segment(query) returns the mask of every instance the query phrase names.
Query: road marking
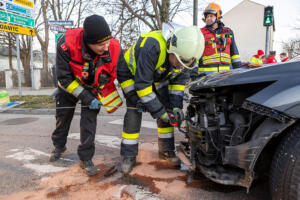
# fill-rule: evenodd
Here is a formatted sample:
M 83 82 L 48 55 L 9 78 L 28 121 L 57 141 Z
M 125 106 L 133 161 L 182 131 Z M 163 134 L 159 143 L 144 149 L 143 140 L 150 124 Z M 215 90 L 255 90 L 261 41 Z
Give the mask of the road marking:
M 7 156 L 5 157 L 8 158 L 13 158 L 13 159 L 22 161 L 25 160 L 33 160 L 37 159 L 38 156 L 44 156 L 49 157 L 50 155 L 50 154 L 42 152 L 43 151 L 36 150 L 29 147 L 28 147 L 23 150 L 19 149 L 12 149 L 8 151 L 11 152 L 18 152 Z M 73 160 L 65 158 L 61 158 L 62 160 L 69 161 L 73 161 Z
M 141 126 L 145 128 L 157 129 L 157 125 L 156 122 L 150 121 L 142 121 L 142 122 Z M 116 120 L 109 122 L 111 124 L 123 125 L 123 119 L 120 119 Z
M 133 197 L 133 199 L 138 200 L 160 200 L 160 199 L 158 195 L 151 192 L 147 190 L 144 190 L 143 187 L 142 187 L 138 185 L 126 185 L 125 187 L 121 187 L 121 195 L 123 191 L 125 191 Z
M 63 171 L 69 169 L 65 167 L 59 167 L 47 164 L 41 164 L 31 163 L 31 161 L 38 159 L 38 157 L 44 156 L 48 157 L 51 155 L 50 154 L 28 147 L 27 148 L 21 149 L 12 149 L 6 152 L 11 152 L 12 154 L 6 156 L 6 158 L 10 158 L 16 160 L 22 161 L 24 163 L 23 166 L 23 167 L 31 170 L 35 172 L 34 173 L 40 176 L 44 174 L 58 172 Z M 63 160 L 72 161 L 74 161 L 73 160 L 62 158 Z
M 27 161 L 34 160 L 39 156 L 49 156 L 49 154 L 44 153 L 44 152 L 33 149 L 29 147 L 24 150 L 18 149 L 9 150 L 12 152 L 18 152 L 7 156 L 5 157 L 7 158 L 11 158 L 13 159 L 22 161 L 27 160 Z
M 30 163 L 22 165 L 26 168 L 30 169 L 34 171 L 40 176 L 48 173 L 52 173 L 64 171 L 68 169 L 69 168 L 63 167 L 57 167 L 52 165 L 44 164 L 37 164 Z
M 115 136 L 101 135 L 96 135 L 95 137 L 95 141 L 97 144 L 106 146 L 112 148 L 120 148 L 121 139 L 120 138 Z M 68 136 L 68 138 L 73 139 L 80 140 L 80 133 L 70 133 Z
M 126 186 L 127 185 L 124 185 L 120 186 L 120 187 L 119 191 L 115 194 L 112 196 L 118 199 L 121 199 L 122 192 L 123 190 Z

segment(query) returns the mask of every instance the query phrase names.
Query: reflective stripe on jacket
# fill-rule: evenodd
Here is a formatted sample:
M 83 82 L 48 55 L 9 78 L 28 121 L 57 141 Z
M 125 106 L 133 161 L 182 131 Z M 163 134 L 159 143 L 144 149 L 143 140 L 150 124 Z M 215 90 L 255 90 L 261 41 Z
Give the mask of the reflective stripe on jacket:
M 96 96 L 102 103 L 108 113 L 114 112 L 116 109 L 122 105 L 122 101 L 118 93 L 114 84 L 114 81 L 116 77 L 116 67 L 121 49 L 119 42 L 115 39 L 110 39 L 109 51 L 111 58 L 111 62 L 103 63 L 102 61 L 99 66 L 95 65 L 95 75 L 94 82 L 90 86 L 92 87 L 92 91 L 97 94 Z M 83 76 L 82 72 L 84 67 L 85 62 L 86 62 L 82 55 L 83 33 L 83 29 L 81 28 L 75 29 L 67 30 L 65 34 L 65 40 L 66 46 L 70 52 L 71 60 L 69 63 L 70 69 L 73 73 L 76 79 L 67 86 L 66 90 L 77 97 L 86 85 L 82 77 Z M 99 75 L 104 74 L 109 77 L 109 81 L 104 84 L 99 84 L 102 80 L 99 79 Z M 94 60 L 94 64 L 97 64 L 98 56 Z
M 209 74 L 222 71 L 226 71 L 230 70 L 230 65 L 239 65 L 240 61 L 240 57 L 237 49 L 235 43 L 232 31 L 228 28 L 220 25 L 219 29 L 219 33 L 215 33 L 206 27 L 200 28 L 203 34 L 205 39 L 205 49 L 202 57 L 199 63 L 198 73 L 202 73 Z
M 136 95 L 142 101 L 154 118 L 160 117 L 165 111 L 163 106 L 157 97 L 155 91 L 167 87 L 168 94 L 170 103 L 170 107 L 182 107 L 182 102 L 185 85 L 188 79 L 188 77 L 170 65 L 168 61 L 167 50 L 167 45 L 161 31 L 153 31 L 140 36 L 137 42 L 130 48 L 129 48 L 125 54 L 125 59 L 128 65 L 127 68 L 117 68 L 117 77 L 125 94 L 126 98 Z
M 263 64 L 263 63 L 262 59 L 258 58 L 254 56 L 253 56 L 250 61 L 251 64 Z

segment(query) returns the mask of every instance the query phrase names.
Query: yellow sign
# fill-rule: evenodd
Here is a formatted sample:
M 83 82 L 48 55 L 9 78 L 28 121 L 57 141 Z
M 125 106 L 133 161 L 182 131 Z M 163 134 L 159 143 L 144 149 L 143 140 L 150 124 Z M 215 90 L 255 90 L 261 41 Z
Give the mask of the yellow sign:
M 33 8 L 33 2 L 32 2 L 28 0 L 13 0 L 14 3 L 15 1 L 15 3 L 23 5 L 29 7 Z
M 13 25 L 10 24 L 0 23 L 0 31 L 10 32 L 15 33 L 22 34 L 26 35 L 35 36 L 35 30 L 31 28 L 29 28 Z

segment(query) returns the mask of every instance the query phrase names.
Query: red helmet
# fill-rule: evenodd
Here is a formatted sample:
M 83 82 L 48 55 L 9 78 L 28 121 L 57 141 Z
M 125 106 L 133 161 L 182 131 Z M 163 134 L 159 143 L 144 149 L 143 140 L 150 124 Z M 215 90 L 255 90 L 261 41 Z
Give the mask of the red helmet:
M 264 51 L 260 49 L 257 51 L 257 55 L 259 56 L 264 55 Z

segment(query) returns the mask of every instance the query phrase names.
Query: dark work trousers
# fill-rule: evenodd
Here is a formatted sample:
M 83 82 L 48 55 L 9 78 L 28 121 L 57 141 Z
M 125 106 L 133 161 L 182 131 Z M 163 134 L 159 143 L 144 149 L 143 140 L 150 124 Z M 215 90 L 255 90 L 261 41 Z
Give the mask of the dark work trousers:
M 56 96 L 56 128 L 52 134 L 52 138 L 53 144 L 56 148 L 64 148 L 67 142 L 67 138 L 69 131 L 72 119 L 74 114 L 75 108 L 70 108 L 60 109 L 58 108 L 65 107 L 75 107 L 78 101 L 78 99 L 72 95 L 59 88 L 58 87 L 58 92 Z M 78 147 L 78 155 L 80 159 L 84 161 L 91 160 L 94 154 L 95 150 L 95 145 L 94 143 L 96 130 L 97 120 L 97 116 L 100 109 L 93 110 L 86 107 L 88 105 L 82 105 L 81 109 L 80 130 L 80 139 L 81 143 Z
M 142 119 L 142 113 L 140 113 L 136 110 L 132 109 L 127 109 L 124 119 L 121 147 L 121 156 L 129 157 L 133 157 L 137 156 L 138 152 L 138 140 L 140 132 L 141 125 Z M 157 119 L 158 133 L 158 146 L 160 152 L 173 151 L 175 150 L 174 141 L 174 128 L 168 123 L 163 122 L 161 119 Z M 168 90 L 168 86 L 167 86 L 157 91 L 155 89 L 154 91 L 162 104 L 167 108 L 169 108 Z M 138 98 L 133 101 L 129 99 L 126 99 L 126 103 L 127 107 L 136 107 L 137 102 Z

